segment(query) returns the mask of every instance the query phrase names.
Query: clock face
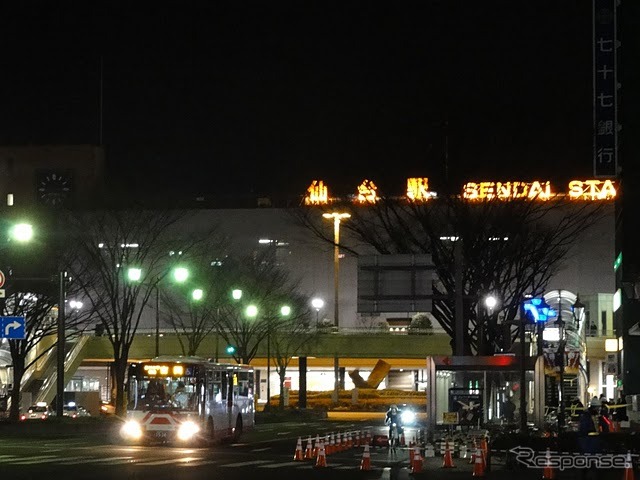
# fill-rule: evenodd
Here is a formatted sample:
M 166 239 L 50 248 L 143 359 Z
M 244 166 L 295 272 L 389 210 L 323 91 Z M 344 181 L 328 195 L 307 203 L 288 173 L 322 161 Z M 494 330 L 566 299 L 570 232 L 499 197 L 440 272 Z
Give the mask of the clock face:
M 39 173 L 37 180 L 37 194 L 40 201 L 45 204 L 53 206 L 60 206 L 64 204 L 71 198 L 72 190 L 72 178 L 70 172 L 50 171 Z

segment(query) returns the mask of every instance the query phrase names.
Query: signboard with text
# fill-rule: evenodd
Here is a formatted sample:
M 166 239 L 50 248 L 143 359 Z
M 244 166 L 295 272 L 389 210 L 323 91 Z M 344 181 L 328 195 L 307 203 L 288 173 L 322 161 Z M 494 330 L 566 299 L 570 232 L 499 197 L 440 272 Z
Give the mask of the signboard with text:
M 618 0 L 593 0 L 593 68 L 594 120 L 594 177 L 612 177 L 617 175 L 617 136 L 618 132 L 617 117 L 617 65 L 616 4 Z

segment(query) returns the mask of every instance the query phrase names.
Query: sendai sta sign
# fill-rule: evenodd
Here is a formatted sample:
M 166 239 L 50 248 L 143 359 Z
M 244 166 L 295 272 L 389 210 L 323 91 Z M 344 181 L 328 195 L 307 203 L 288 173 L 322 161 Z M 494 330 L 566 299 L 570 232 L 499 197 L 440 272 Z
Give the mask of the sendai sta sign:
M 15 339 L 25 339 L 25 324 L 26 324 L 24 316 L 4 316 L 0 318 L 0 338 Z

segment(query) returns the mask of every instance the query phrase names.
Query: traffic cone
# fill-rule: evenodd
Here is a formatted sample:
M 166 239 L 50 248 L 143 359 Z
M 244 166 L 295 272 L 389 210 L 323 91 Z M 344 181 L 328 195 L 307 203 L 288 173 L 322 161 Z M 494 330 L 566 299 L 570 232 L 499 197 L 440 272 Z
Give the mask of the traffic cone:
M 543 470 L 543 474 L 542 479 L 545 480 L 553 480 L 555 476 L 554 473 L 553 469 L 551 465 L 551 461 L 550 456 L 551 458 L 550 450 L 548 447 L 546 450 L 546 459 L 545 466 Z
M 634 474 L 633 465 L 630 452 L 628 451 L 625 461 L 625 463 L 624 480 L 634 480 Z
M 485 465 L 483 461 L 483 454 L 480 448 L 478 448 L 474 456 L 475 457 L 473 473 L 472 477 L 485 477 Z
M 447 440 L 445 445 L 445 449 L 443 463 L 442 468 L 455 468 L 455 465 L 453 464 L 452 455 L 449 445 L 449 441 Z
M 304 454 L 304 458 L 305 460 L 309 460 L 313 458 L 313 453 L 311 436 L 309 436 L 306 444 L 306 448 Z
M 412 465 L 413 465 L 413 461 L 414 457 L 415 454 L 414 449 L 412 444 L 410 444 L 409 453 L 409 464 Z
M 399 441 L 401 446 L 405 446 L 405 437 L 404 430 L 400 437 L 400 439 Z
M 312 453 L 312 457 L 315 458 L 317 457 L 318 452 L 318 448 L 320 441 L 319 435 L 317 434 L 315 439 L 314 446 Z
M 480 443 L 482 451 L 482 456 L 484 465 L 486 466 L 487 460 L 488 448 L 488 444 L 486 438 L 487 437 L 483 437 Z
M 360 446 L 360 431 L 356 431 L 354 437 L 354 446 L 355 448 L 359 448 Z
M 318 451 L 318 453 L 316 461 L 315 468 L 322 468 L 327 467 L 327 465 L 325 451 L 323 443 L 321 441 Z
M 296 461 L 302 461 L 304 460 L 304 456 L 302 448 L 301 439 L 299 436 L 298 438 L 293 460 Z
M 472 444 L 472 454 L 470 455 L 469 464 L 475 464 L 475 458 L 477 449 L 477 445 L 475 439 L 473 439 Z
M 368 471 L 371 469 L 369 445 L 365 445 L 363 454 L 360 466 L 360 470 L 363 471 Z
M 352 435 L 350 431 L 347 435 L 347 448 L 349 449 L 353 448 L 353 444 Z
M 369 430 L 367 430 L 365 436 L 365 443 L 371 445 L 371 434 Z
M 418 446 L 414 446 L 414 452 L 413 459 L 411 465 L 411 473 L 413 474 L 422 472 L 422 470 L 423 462 L 420 454 L 420 450 Z
M 329 441 L 325 450 L 326 450 L 326 455 L 329 455 L 334 453 L 335 451 L 335 445 L 334 434 L 332 433 L 331 432 Z

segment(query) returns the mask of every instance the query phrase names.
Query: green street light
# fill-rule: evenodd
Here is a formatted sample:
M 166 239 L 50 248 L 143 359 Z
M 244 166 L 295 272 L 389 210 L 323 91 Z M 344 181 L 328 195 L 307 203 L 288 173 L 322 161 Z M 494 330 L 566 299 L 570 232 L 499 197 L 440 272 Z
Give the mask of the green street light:
M 142 270 L 139 268 L 129 268 L 127 272 L 127 276 L 130 281 L 140 281 L 142 274 Z
M 203 290 L 198 288 L 193 290 L 192 295 L 193 300 L 199 301 L 200 300 L 203 298 Z
M 173 276 L 175 281 L 181 283 L 185 282 L 188 279 L 189 275 L 189 270 L 186 268 L 182 267 L 178 267 L 173 270 Z
M 247 317 L 251 318 L 255 318 L 257 316 L 258 312 L 258 308 L 254 305 L 248 305 L 246 309 L 246 313 Z
M 242 298 L 242 290 L 238 289 L 234 289 L 233 291 L 232 289 L 232 297 L 234 300 L 238 300 Z
M 282 316 L 289 316 L 291 312 L 291 308 L 289 306 L 285 305 L 281 307 L 280 312 Z
M 19 242 L 24 243 L 28 242 L 32 239 L 33 235 L 33 228 L 31 224 L 24 223 L 20 223 L 13 226 L 10 231 L 10 237 Z
M 226 348 L 226 350 L 227 354 L 231 355 L 235 353 L 236 349 L 233 345 L 228 345 Z

